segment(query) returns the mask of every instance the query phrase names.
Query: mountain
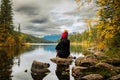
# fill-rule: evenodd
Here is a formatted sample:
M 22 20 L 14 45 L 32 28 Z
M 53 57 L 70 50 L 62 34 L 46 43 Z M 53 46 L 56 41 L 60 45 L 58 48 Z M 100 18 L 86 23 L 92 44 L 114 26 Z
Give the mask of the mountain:
M 54 35 L 48 35 L 43 37 L 42 39 L 50 41 L 55 42 L 60 39 L 61 35 L 60 34 L 56 34 Z
M 22 33 L 20 34 L 24 35 L 24 40 L 25 42 L 36 43 L 51 43 L 52 41 L 47 40 L 33 36 L 28 34 Z

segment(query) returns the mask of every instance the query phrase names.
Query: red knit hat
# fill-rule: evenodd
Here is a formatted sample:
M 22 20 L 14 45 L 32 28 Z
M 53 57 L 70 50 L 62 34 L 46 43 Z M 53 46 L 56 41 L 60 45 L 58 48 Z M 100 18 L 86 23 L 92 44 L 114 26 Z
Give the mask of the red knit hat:
M 61 38 L 63 39 L 67 39 L 68 35 L 68 33 L 66 29 L 62 34 Z

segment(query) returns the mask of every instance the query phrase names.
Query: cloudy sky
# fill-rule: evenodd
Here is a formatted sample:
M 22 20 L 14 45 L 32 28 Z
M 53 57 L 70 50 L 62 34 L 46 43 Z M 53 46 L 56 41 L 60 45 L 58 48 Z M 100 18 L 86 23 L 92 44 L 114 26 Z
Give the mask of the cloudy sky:
M 83 6 L 80 7 L 80 10 L 77 9 L 78 6 L 75 0 L 12 0 L 13 2 L 14 21 L 14 25 L 17 27 L 19 23 L 21 26 L 21 30 L 22 32 L 30 34 L 36 36 L 40 37 L 46 35 L 55 34 L 59 34 L 65 29 L 66 29 L 70 32 L 68 33 L 77 32 L 83 32 L 86 28 L 86 24 L 84 19 L 93 18 L 95 18 L 95 12 L 96 10 L 94 0 L 92 0 L 92 2 L 88 4 L 89 3 L 84 3 Z M 86 0 L 82 0 L 84 1 Z

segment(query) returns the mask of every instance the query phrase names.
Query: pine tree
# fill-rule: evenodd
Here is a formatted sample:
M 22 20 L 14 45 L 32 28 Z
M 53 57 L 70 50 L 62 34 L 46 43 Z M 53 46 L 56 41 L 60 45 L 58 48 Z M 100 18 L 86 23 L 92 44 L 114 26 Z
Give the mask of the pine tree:
M 0 42 L 5 42 L 6 40 L 9 36 L 9 34 L 12 34 L 13 30 L 13 15 L 12 8 L 12 4 L 11 0 L 1 0 L 0 13 Z
M 12 4 L 11 0 L 1 0 L 0 14 L 0 30 L 1 28 L 3 32 L 4 29 L 5 32 L 10 33 L 13 31 L 13 15 L 12 8 Z

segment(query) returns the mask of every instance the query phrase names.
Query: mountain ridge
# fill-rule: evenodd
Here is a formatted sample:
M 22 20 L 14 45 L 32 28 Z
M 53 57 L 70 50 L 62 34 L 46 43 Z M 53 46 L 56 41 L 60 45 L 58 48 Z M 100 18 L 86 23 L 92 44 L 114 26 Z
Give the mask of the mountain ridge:
M 54 34 L 52 35 L 47 35 L 42 38 L 42 39 L 50 41 L 55 42 L 59 40 L 61 35 L 59 34 Z

